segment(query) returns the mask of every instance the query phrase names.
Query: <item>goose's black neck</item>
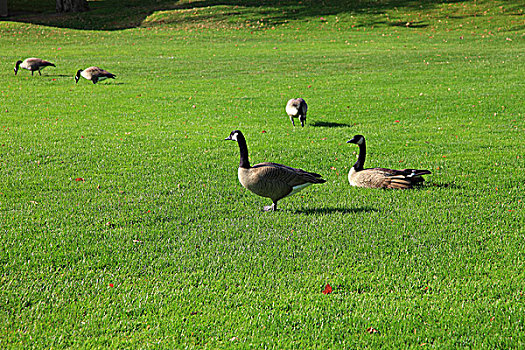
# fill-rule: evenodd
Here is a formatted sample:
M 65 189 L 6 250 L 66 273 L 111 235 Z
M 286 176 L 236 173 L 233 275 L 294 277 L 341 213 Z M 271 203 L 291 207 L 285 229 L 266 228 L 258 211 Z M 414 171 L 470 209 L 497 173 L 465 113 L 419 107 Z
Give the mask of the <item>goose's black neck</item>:
M 356 171 L 360 171 L 363 170 L 366 157 L 366 144 L 364 140 L 363 141 L 361 144 L 358 144 L 359 148 L 359 152 L 358 159 L 354 165 L 355 166 L 353 166 Z
M 239 132 L 237 136 L 237 141 L 239 146 L 240 152 L 240 162 L 239 167 L 248 169 L 251 167 L 249 161 L 248 154 L 248 150 L 247 146 L 246 141 L 242 133 Z

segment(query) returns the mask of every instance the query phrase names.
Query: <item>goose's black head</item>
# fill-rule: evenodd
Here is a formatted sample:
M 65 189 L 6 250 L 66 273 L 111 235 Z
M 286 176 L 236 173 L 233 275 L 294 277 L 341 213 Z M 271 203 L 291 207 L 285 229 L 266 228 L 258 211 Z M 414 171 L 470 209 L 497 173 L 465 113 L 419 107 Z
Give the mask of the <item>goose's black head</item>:
M 241 131 L 239 130 L 235 130 L 230 133 L 230 135 L 224 140 L 227 140 L 238 141 L 239 137 L 243 137 L 243 135 Z
M 16 76 L 17 74 L 17 73 L 19 69 L 19 67 L 22 62 L 21 60 L 18 60 L 15 65 L 14 72 Z
M 352 143 L 356 144 L 360 146 L 364 144 L 365 143 L 365 139 L 363 135 L 356 135 L 350 140 L 346 142 L 348 143 Z
M 77 84 L 80 78 L 80 75 L 83 70 L 79 69 L 81 70 L 78 70 L 75 76 L 75 81 Z

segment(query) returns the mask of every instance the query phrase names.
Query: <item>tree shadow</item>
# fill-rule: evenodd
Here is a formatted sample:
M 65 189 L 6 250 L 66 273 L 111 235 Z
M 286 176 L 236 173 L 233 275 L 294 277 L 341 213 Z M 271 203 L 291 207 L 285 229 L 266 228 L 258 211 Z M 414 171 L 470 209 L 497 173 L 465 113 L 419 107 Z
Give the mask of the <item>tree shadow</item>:
M 401 21 L 397 22 L 391 23 L 388 25 L 398 27 L 417 28 L 423 28 L 428 27 L 428 24 L 420 21 L 412 21 L 408 22 L 404 21 Z
M 300 214 L 312 215 L 325 214 L 339 213 L 344 214 L 353 214 L 363 212 L 376 212 L 380 210 L 370 207 L 347 208 L 335 208 L 320 208 L 304 209 L 296 210 L 295 213 Z
M 425 0 L 420 1 L 406 0 L 378 0 L 374 1 L 336 0 L 327 1 L 309 0 L 298 1 L 294 0 L 267 0 L 263 2 L 258 0 L 195 0 L 191 1 L 145 0 L 113 0 L 89 1 L 90 11 L 79 13 L 58 14 L 54 13 L 54 2 L 31 0 L 21 0 L 16 2 L 10 0 L 9 5 L 10 17 L 5 19 L 11 21 L 45 25 L 63 28 L 69 28 L 89 30 L 117 30 L 133 28 L 144 25 L 144 21 L 152 14 L 161 11 L 176 10 L 176 14 L 160 14 L 155 18 L 156 24 L 172 23 L 177 25 L 206 24 L 207 21 L 231 23 L 237 19 L 255 23 L 262 17 L 266 25 L 277 25 L 293 20 L 310 20 L 323 21 L 322 16 L 348 14 L 381 14 L 388 10 L 403 8 L 421 11 L 422 10 L 435 8 L 444 3 L 455 3 L 463 0 L 443 0 L 439 1 Z M 378 18 L 371 20 L 375 24 L 391 25 L 387 19 L 377 21 Z M 407 27 L 423 27 L 425 23 L 417 22 Z M 407 26 L 405 21 L 402 25 Z
M 318 121 L 317 121 L 310 124 L 313 127 L 325 127 L 336 128 L 351 127 L 351 125 L 343 123 L 330 122 Z

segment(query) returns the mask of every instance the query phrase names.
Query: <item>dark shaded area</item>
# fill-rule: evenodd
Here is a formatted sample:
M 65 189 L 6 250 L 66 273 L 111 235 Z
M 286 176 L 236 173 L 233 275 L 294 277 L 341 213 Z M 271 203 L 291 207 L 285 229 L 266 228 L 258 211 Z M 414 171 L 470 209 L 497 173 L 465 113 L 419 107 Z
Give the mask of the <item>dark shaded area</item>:
M 396 22 L 390 23 L 390 26 L 400 27 L 415 28 L 421 28 L 428 27 L 428 24 L 424 23 L 420 21 L 411 21 L 409 22 Z
M 112 0 L 94 1 L 88 2 L 91 10 L 87 12 L 70 14 L 58 14 L 54 13 L 55 1 L 22 0 L 9 2 L 10 16 L 6 20 L 58 27 L 91 30 L 117 30 L 137 27 L 141 25 L 145 18 L 157 11 L 197 9 L 220 7 L 221 12 L 205 14 L 196 13 L 193 17 L 191 11 L 185 18 L 178 18 L 176 24 L 182 24 L 197 23 L 208 20 L 227 19 L 237 15 L 250 16 L 255 21 L 263 17 L 267 25 L 275 25 L 295 20 L 317 20 L 321 24 L 323 16 L 343 14 L 378 14 L 393 9 L 403 8 L 415 10 L 423 10 L 437 7 L 443 3 L 450 3 L 461 2 L 461 0 L 450 0 L 434 1 L 428 0 L 418 1 L 396 0 L 305 0 L 301 1 L 289 0 L 265 0 L 261 1 L 249 0 L 206 0 L 189 2 L 157 0 Z M 415 23 L 407 27 L 420 27 L 427 25 L 423 23 Z M 386 25 L 392 25 L 385 19 L 382 23 Z M 406 26 L 406 22 L 398 25 Z M 378 24 L 376 19 L 373 24 Z
M 300 214 L 314 215 L 323 214 L 341 213 L 342 214 L 353 214 L 361 212 L 376 212 L 380 210 L 370 207 L 359 207 L 357 208 L 316 208 L 310 209 L 296 210 L 295 213 Z
M 317 121 L 310 124 L 313 127 L 325 127 L 334 128 L 351 127 L 351 125 L 350 124 L 331 122 L 326 122 L 320 121 L 322 122 Z

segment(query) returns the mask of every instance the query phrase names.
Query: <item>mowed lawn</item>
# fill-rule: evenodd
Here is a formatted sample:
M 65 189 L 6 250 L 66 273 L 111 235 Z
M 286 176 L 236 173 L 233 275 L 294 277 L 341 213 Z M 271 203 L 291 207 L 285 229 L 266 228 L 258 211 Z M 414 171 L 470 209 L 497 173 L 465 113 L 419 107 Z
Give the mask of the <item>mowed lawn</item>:
M 322 6 L 314 2 L 196 1 L 113 9 L 104 2 L 91 2 L 92 12 L 67 17 L 23 14 L 0 23 L 0 348 L 380 348 L 519 348 L 525 346 L 525 226 L 524 203 L 525 171 L 525 18 L 519 0 L 454 2 L 333 2 Z M 271 161 L 320 173 L 327 182 L 280 201 L 277 213 L 260 211 L 272 202 L 243 189 L 237 178 L 239 145 L 224 139 L 236 128 L 245 134 L 252 164 Z M 357 145 L 345 143 L 356 134 L 366 135 L 368 167 L 417 168 L 433 171 L 421 188 L 404 191 L 350 188 L 346 175 L 356 159 Z M 293 127 L 284 110 L 287 99 L 302 96 L 310 105 L 305 128 Z M 117 79 L 93 84 L 83 78 L 75 85 L 75 71 L 96 65 L 117 75 Z M 22 70 L 13 75 L 16 60 L 37 56 L 57 64 L 38 75 Z M 331 294 L 322 293 L 328 283 L 332 288 Z

